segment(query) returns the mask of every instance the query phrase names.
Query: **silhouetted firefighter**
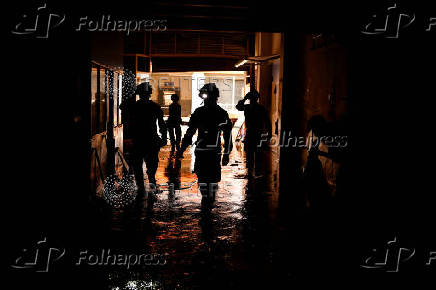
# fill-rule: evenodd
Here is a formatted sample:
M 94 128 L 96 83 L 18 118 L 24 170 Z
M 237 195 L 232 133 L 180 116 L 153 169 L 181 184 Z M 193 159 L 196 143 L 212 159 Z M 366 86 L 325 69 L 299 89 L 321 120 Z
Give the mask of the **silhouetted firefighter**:
M 256 176 L 259 172 L 261 160 L 259 154 L 268 146 L 268 142 L 271 138 L 272 134 L 271 124 L 267 110 L 261 105 L 258 102 L 260 95 L 255 89 L 246 94 L 244 98 L 237 102 L 236 109 L 240 111 L 244 111 L 246 131 L 244 141 L 244 149 L 246 153 L 247 173 L 247 177 L 251 179 L 254 169 Z M 244 104 L 247 99 L 251 102 L 248 104 Z
M 148 178 L 151 190 L 156 188 L 156 181 L 155 176 L 159 161 L 158 156 L 161 147 L 166 145 L 167 141 L 167 131 L 165 122 L 163 118 L 163 113 L 159 105 L 150 100 L 152 92 L 152 87 L 147 81 L 137 86 L 136 93 L 141 98 L 134 103 L 130 104 L 128 112 L 131 114 L 130 130 L 132 139 L 132 164 L 138 189 L 138 201 L 144 197 L 145 192 L 143 168 L 143 163 L 145 160 Z M 161 137 L 158 136 L 156 122 L 158 122 Z
M 219 96 L 219 90 L 213 82 L 205 85 L 200 89 L 199 95 L 204 101 L 204 106 L 197 108 L 191 116 L 189 123 L 189 127 L 183 139 L 181 148 L 177 155 L 181 157 L 188 146 L 192 144 L 192 137 L 198 129 L 198 134 L 195 151 L 195 160 L 194 171 L 198 178 L 199 186 L 202 196 L 202 206 L 208 209 L 214 200 L 216 191 L 218 188 L 217 184 L 221 179 L 221 165 L 227 165 L 229 161 L 229 155 L 232 149 L 232 141 L 231 136 L 232 124 L 226 111 L 216 104 Z M 223 133 L 224 143 L 224 153 L 221 152 L 221 132 Z
M 179 96 L 176 94 L 172 94 L 174 95 L 171 95 L 172 104 L 170 104 L 169 109 L 169 116 L 167 122 L 168 132 L 169 130 L 169 135 L 171 143 L 171 152 L 175 152 L 175 149 L 180 150 L 181 132 L 181 122 L 182 124 L 181 115 L 181 107 L 179 103 L 178 105 Z

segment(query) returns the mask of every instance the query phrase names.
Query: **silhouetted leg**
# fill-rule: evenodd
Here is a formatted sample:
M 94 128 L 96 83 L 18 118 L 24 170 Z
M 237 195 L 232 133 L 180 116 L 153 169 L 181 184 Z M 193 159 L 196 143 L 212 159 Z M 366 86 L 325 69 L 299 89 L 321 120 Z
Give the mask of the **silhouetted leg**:
M 168 129 L 171 145 L 171 151 L 174 152 L 175 150 L 175 145 L 176 145 L 174 133 L 175 129 L 173 126 L 169 126 Z
M 181 127 L 182 126 L 178 125 L 175 127 L 176 141 L 176 147 L 178 151 L 180 149 L 181 135 Z
M 180 189 L 181 181 L 180 183 L 181 172 L 180 174 L 181 166 L 181 160 L 177 158 L 174 164 L 174 177 L 175 175 L 174 181 L 175 179 L 174 185 L 175 183 L 175 189 Z
M 247 176 L 250 177 L 253 175 L 253 172 L 255 160 L 255 152 L 252 150 L 247 150 L 245 151 L 246 155 L 246 160 Z
M 137 152 L 136 152 L 132 158 L 132 165 L 136 182 L 138 190 L 137 198 L 138 200 L 142 199 L 145 193 L 144 177 L 142 164 L 143 166 L 143 156 Z
M 196 158 L 194 168 L 194 170 L 198 178 L 199 185 L 199 189 L 202 195 L 202 208 L 204 207 L 211 208 L 213 204 L 215 198 L 215 194 L 218 187 L 218 183 L 221 179 L 221 166 L 220 168 L 221 155 L 219 152 L 213 151 L 202 151 L 196 150 L 195 154 Z
M 201 205 L 202 209 L 205 209 L 210 210 L 212 207 L 213 203 L 215 199 L 215 195 L 218 188 L 218 184 L 216 183 L 211 183 L 203 182 L 199 180 L 199 189 L 202 196 Z
M 147 167 L 147 174 L 151 190 L 156 189 L 156 180 L 155 176 L 158 166 L 159 161 L 158 156 L 159 150 L 155 150 L 157 151 L 149 152 L 146 157 L 145 160 Z
M 171 159 L 170 157 L 168 164 L 167 171 L 168 169 L 168 182 L 170 186 L 170 193 L 174 194 L 174 190 L 179 190 L 180 188 L 180 173 L 181 163 L 180 159 Z
M 206 198 L 208 194 L 208 184 L 199 179 L 198 184 L 199 190 L 201 194 L 202 198 L 201 202 L 202 208 L 206 203 Z
M 214 182 L 215 183 L 210 183 L 208 184 L 209 188 L 209 195 L 208 197 L 211 203 L 213 203 L 215 200 L 216 194 L 218 190 L 218 183 Z

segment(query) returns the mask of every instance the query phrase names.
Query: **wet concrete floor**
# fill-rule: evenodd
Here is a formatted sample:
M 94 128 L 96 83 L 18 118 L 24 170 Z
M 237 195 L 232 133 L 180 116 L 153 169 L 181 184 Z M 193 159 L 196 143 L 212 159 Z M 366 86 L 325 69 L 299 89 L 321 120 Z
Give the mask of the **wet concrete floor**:
M 194 157 L 189 148 L 185 153 L 184 158 L 180 160 L 170 156 L 170 146 L 165 146 L 159 154 L 160 163 L 156 177 L 161 191 L 151 208 L 146 203 L 138 218 L 137 213 L 127 218 L 125 212 L 113 212 L 112 231 L 131 232 L 136 240 L 141 242 L 148 253 L 164 254 L 167 260 L 164 266 L 149 267 L 128 271 L 115 271 L 110 274 L 111 289 L 203 289 L 240 287 L 238 280 L 258 284 L 252 272 L 264 275 L 275 255 L 272 249 L 273 245 L 269 244 L 274 238 L 272 234 L 272 225 L 277 205 L 277 194 L 273 175 L 264 175 L 250 181 L 245 178 L 246 173 L 244 153 L 237 145 L 234 149 L 228 166 L 222 167 L 222 179 L 211 211 L 201 209 L 201 198 L 196 177 L 192 172 Z M 171 190 L 171 184 L 175 184 L 176 190 Z
M 244 178 L 246 173 L 244 153 L 237 145 L 232 152 L 229 165 L 222 167 L 222 177 L 213 207 L 210 211 L 201 208 L 201 200 L 196 177 L 192 172 L 194 158 L 188 148 L 183 159 L 178 160 L 170 156 L 170 146 L 161 149 L 158 172 L 156 177 L 161 190 L 152 206 L 146 202 L 138 211 L 112 211 L 111 220 L 111 231 L 122 240 L 123 245 L 141 252 L 164 256 L 165 262 L 163 266 L 141 265 L 129 269 L 117 267 L 105 273 L 110 289 L 247 289 L 279 289 L 283 283 L 290 285 L 297 283 L 295 277 L 304 272 L 307 267 L 313 269 L 314 265 L 310 260 L 320 254 L 310 249 L 320 236 L 310 236 L 310 228 L 298 222 L 294 224 L 284 223 L 279 219 L 278 206 L 277 178 L 275 170 L 251 180 Z M 179 189 L 171 190 L 169 184 L 179 184 Z

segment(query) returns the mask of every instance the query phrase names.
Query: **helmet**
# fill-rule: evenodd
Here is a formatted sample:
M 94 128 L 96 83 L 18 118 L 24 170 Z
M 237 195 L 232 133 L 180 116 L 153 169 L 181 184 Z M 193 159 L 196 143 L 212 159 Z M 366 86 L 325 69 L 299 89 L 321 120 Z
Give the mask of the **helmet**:
M 205 84 L 199 91 L 199 97 L 203 99 L 205 99 L 209 97 L 212 97 L 217 99 L 219 96 L 219 89 L 217 88 L 215 83 L 207 83 L 209 84 Z
M 136 90 L 136 94 L 141 95 L 139 96 L 146 95 L 151 95 L 152 93 L 152 87 L 149 82 L 144 82 L 138 85 L 137 84 Z
M 245 98 L 251 100 L 253 99 L 256 100 L 260 98 L 260 96 L 257 90 L 254 89 L 252 90 L 246 94 Z

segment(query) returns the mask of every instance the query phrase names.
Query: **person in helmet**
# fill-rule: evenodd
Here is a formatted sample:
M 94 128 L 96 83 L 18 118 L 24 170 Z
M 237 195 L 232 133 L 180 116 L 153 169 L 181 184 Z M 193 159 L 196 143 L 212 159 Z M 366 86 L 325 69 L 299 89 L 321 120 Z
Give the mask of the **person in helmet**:
M 156 181 L 155 176 L 158 166 L 159 161 L 158 156 L 161 147 L 165 146 L 167 142 L 167 130 L 165 122 L 163 118 L 163 112 L 159 105 L 150 100 L 152 92 L 152 87 L 147 81 L 137 86 L 136 93 L 140 99 L 134 103 L 129 111 L 132 115 L 131 117 L 132 121 L 130 130 L 132 139 L 132 165 L 138 189 L 138 200 L 143 199 L 145 192 L 143 166 L 143 162 L 146 162 L 148 180 L 150 184 L 150 188 L 156 188 Z M 160 135 L 158 135 L 156 122 L 158 123 Z
M 192 138 L 198 129 L 198 135 L 195 150 L 195 158 L 194 171 L 198 178 L 199 186 L 202 196 L 202 206 L 210 208 L 214 200 L 217 188 L 217 184 L 221 179 L 221 164 L 225 166 L 229 161 L 229 155 L 232 149 L 232 135 L 231 137 L 232 124 L 227 112 L 218 105 L 219 91 L 214 83 L 207 83 L 199 90 L 199 95 L 204 101 L 204 105 L 196 109 L 192 114 L 188 125 L 189 127 L 184 136 L 180 150 L 177 155 L 183 158 L 183 153 L 188 146 L 192 144 Z M 224 143 L 224 153 L 221 149 L 221 133 L 223 133 Z
M 176 150 L 174 149 L 180 150 L 181 132 L 181 125 L 182 121 L 181 116 L 181 107 L 179 103 L 178 105 L 179 97 L 177 94 L 172 94 L 174 95 L 171 95 L 172 104 L 170 104 L 169 109 L 169 116 L 167 121 L 167 125 L 169 133 L 169 135 L 171 143 L 171 151 L 172 153 Z
M 246 131 L 244 142 L 244 150 L 246 153 L 247 175 L 248 178 L 253 177 L 253 173 L 258 173 L 260 168 L 260 161 L 261 159 L 259 154 L 265 149 L 266 142 L 261 141 L 266 139 L 264 138 L 265 134 L 270 141 L 272 135 L 271 122 L 267 111 L 263 106 L 258 103 L 260 96 L 256 90 L 252 90 L 246 94 L 244 98 L 237 103 L 236 109 L 244 112 Z M 245 104 L 246 100 L 249 100 L 249 104 Z

